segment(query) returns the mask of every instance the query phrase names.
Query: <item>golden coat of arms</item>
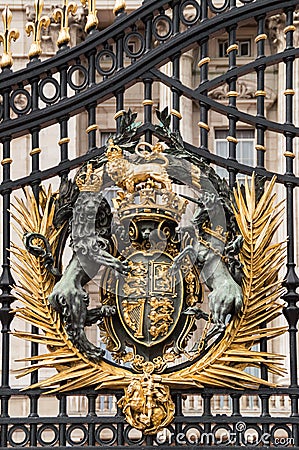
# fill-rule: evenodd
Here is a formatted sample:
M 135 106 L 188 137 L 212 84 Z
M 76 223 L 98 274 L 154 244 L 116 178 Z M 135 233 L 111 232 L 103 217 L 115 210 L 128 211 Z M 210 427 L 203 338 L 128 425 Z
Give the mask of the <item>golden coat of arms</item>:
M 194 386 L 251 387 L 270 383 L 246 372 L 245 367 L 265 364 L 272 373 L 279 373 L 277 355 L 251 350 L 261 338 L 277 336 L 285 330 L 281 328 L 260 327 L 279 315 L 282 307 L 278 300 L 282 291 L 278 270 L 282 260 L 283 244 L 270 244 L 278 225 L 281 211 L 274 203 L 273 180 L 266 188 L 258 190 L 254 178 L 233 193 L 208 163 L 185 149 L 180 136 L 169 131 L 166 111 L 159 113 L 161 123 L 157 129 L 162 139 L 154 144 L 136 140 L 135 114 L 124 114 L 121 132 L 109 138 L 104 154 L 92 158 L 80 168 L 74 180 L 63 180 L 58 194 L 41 190 L 39 204 L 31 193 L 27 190 L 27 203 L 20 201 L 15 214 L 26 249 L 13 245 L 11 250 L 17 260 L 14 266 L 19 275 L 19 285 L 14 288 L 24 307 L 16 309 L 19 316 L 40 328 L 39 335 L 17 331 L 16 336 L 47 345 L 48 352 L 31 359 L 31 365 L 21 371 L 21 375 L 45 367 L 55 367 L 58 373 L 32 386 L 50 388 L 55 392 L 92 386 L 96 388 L 124 388 L 124 395 L 119 402 L 128 423 L 147 434 L 153 434 L 166 427 L 174 417 L 174 406 L 171 396 L 171 388 L 183 389 Z M 97 279 L 98 293 L 95 307 L 90 307 L 88 281 Z M 62 256 L 68 237 L 73 254 L 66 267 L 62 268 Z M 92 342 L 88 337 L 87 328 L 96 324 L 100 342 Z

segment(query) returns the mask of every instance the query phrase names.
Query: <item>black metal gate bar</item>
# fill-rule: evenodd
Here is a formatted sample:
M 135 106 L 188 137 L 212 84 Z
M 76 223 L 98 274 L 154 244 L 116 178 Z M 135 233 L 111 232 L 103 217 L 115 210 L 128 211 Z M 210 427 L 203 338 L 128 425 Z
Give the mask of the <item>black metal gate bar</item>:
M 266 66 L 263 64 L 259 64 L 256 69 L 257 77 L 257 90 L 255 94 L 257 99 L 257 116 L 264 118 L 265 116 L 265 72 Z M 265 33 L 265 15 L 256 17 L 257 25 L 257 36 L 255 37 L 255 41 L 257 48 L 257 60 L 259 60 L 265 56 L 265 39 L 267 39 L 267 35 Z M 265 163 L 265 134 L 266 128 L 257 124 L 257 142 L 256 146 L 257 156 L 257 167 L 264 167 Z

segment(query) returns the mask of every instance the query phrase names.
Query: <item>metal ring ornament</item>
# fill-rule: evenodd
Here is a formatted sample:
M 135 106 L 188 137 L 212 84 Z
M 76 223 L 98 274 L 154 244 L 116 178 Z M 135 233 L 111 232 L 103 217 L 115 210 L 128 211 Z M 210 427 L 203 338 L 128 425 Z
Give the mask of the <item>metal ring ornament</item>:
M 216 14 L 223 12 L 229 7 L 229 0 L 225 0 L 222 6 L 218 7 L 215 6 L 213 2 L 213 0 L 208 0 L 208 5 L 211 11 Z
M 243 432 L 241 432 L 240 435 L 241 442 L 246 446 L 252 445 L 253 446 L 259 446 L 263 439 L 263 433 L 261 428 L 256 425 L 252 424 L 248 424 L 245 431 Z M 254 443 L 248 442 L 248 438 L 246 436 L 246 432 L 249 430 L 253 430 L 257 433 L 258 437 L 258 441 L 254 441 Z
M 37 438 L 39 443 L 43 446 L 53 446 L 58 442 L 59 436 L 59 432 L 56 426 L 48 424 L 43 424 L 37 431 Z M 53 432 L 54 434 L 54 436 L 52 440 L 44 440 L 42 436 L 42 434 L 47 430 L 49 430 Z
M 222 424 L 217 424 L 212 428 L 211 433 L 212 433 L 214 438 L 216 437 L 217 433 L 219 430 L 223 430 L 227 431 L 227 440 L 219 442 L 213 443 L 213 445 L 220 445 L 227 446 L 231 444 L 231 436 L 234 436 L 234 432 L 232 427 L 230 425 Z
M 60 95 L 60 86 L 57 80 L 49 77 L 42 80 L 39 85 L 39 95 L 41 100 L 45 103 L 49 105 L 53 104 L 59 99 Z M 55 92 L 52 97 L 47 97 L 44 93 L 45 86 L 47 86 L 47 84 L 54 86 Z
M 30 93 L 26 90 L 22 88 L 21 88 L 14 91 L 13 92 L 10 99 L 10 105 L 14 113 L 19 115 L 26 114 L 29 112 L 32 106 L 32 99 Z M 22 95 L 26 98 L 27 102 L 25 107 L 23 108 L 18 108 L 15 103 L 16 98 L 18 95 Z
M 179 14 L 181 22 L 185 25 L 187 26 L 194 25 L 201 17 L 201 12 L 199 3 L 195 0 L 185 0 L 180 6 Z M 195 16 L 193 19 L 189 20 L 186 19 L 184 15 L 184 9 L 190 5 L 193 6 L 195 8 L 196 12 Z
M 124 438 L 126 443 L 133 446 L 135 445 L 135 446 L 139 445 L 143 443 L 145 439 L 145 437 L 141 431 L 141 438 L 132 439 L 129 437 L 129 433 L 133 430 L 135 430 L 135 428 L 130 425 L 126 427 L 124 431 Z M 139 431 L 141 430 L 136 430 Z
M 154 20 L 153 21 L 153 29 L 152 31 L 155 38 L 160 41 L 165 41 L 172 35 L 173 31 L 173 26 L 172 21 L 169 17 L 164 14 L 159 14 L 161 15 L 156 16 Z M 158 33 L 157 24 L 158 26 L 159 21 L 163 21 L 166 22 L 169 28 L 168 32 L 163 36 Z
M 86 68 L 81 65 L 77 64 L 70 68 L 67 74 L 67 79 L 69 87 L 75 91 L 80 91 L 86 88 L 88 83 L 88 72 Z M 80 72 L 83 76 L 83 80 L 81 83 L 77 84 L 73 82 L 72 78 L 75 72 Z
M 88 432 L 85 426 L 77 424 L 72 424 L 66 431 L 66 436 L 67 442 L 73 446 L 81 446 L 85 444 L 87 442 L 88 438 Z M 79 440 L 73 440 L 71 436 L 74 430 L 79 430 L 83 432 L 83 437 Z
M 98 444 L 102 446 L 111 446 L 116 442 L 117 438 L 117 430 L 111 425 L 100 425 L 95 431 L 95 439 Z M 106 430 L 110 430 L 112 433 L 112 438 L 110 439 L 102 439 L 100 436 L 101 432 Z
M 156 447 L 164 446 L 168 444 L 171 445 L 175 440 L 175 429 L 172 425 L 168 425 L 168 426 L 164 428 L 154 436 L 154 440 L 153 442 L 158 446 Z M 160 437 L 159 433 L 164 432 L 165 429 L 165 440 L 161 441 Z M 169 432 L 168 434 L 166 433 Z
M 194 424 L 189 424 L 182 429 L 182 433 L 184 436 L 185 443 L 182 442 L 183 445 L 200 445 L 206 442 L 202 442 L 202 436 L 204 432 L 204 430 L 202 426 Z M 193 430 L 198 433 L 199 437 L 197 438 L 199 439 L 194 441 L 188 438 L 188 432 L 192 431 Z M 210 443 L 205 443 L 208 444 Z
M 111 75 L 115 72 L 117 63 L 115 54 L 111 50 L 107 49 L 104 49 L 99 52 L 96 57 L 95 63 L 96 67 L 96 69 L 100 75 L 106 76 Z M 103 56 L 107 56 L 111 58 L 112 62 L 111 68 L 105 69 L 105 70 L 101 67 L 100 62 L 101 58 L 105 57 Z
M 138 32 L 129 32 L 125 37 L 123 42 L 124 48 L 124 50 L 127 56 L 131 58 L 137 58 L 141 56 L 144 52 L 145 48 L 145 44 L 144 37 Z M 140 44 L 140 48 L 137 52 L 132 52 L 129 48 L 129 42 L 132 38 L 138 40 Z
M 28 428 L 27 428 L 23 425 L 15 425 L 11 427 L 8 432 L 8 440 L 11 446 L 14 447 L 25 447 L 28 443 L 30 439 L 30 433 Z M 17 442 L 13 440 L 13 435 L 17 430 L 21 430 L 25 435 L 24 439 L 21 441 Z
M 293 438 L 291 429 L 288 426 L 280 424 L 278 425 L 274 425 L 271 429 L 270 431 L 271 435 L 270 440 L 275 447 L 285 447 L 289 445 L 288 439 L 289 439 Z M 275 439 L 276 439 L 274 435 L 277 430 L 284 430 L 287 434 L 287 438 L 278 438 L 279 442 L 276 442 Z M 281 439 L 286 439 L 287 442 L 284 444 L 281 443 Z

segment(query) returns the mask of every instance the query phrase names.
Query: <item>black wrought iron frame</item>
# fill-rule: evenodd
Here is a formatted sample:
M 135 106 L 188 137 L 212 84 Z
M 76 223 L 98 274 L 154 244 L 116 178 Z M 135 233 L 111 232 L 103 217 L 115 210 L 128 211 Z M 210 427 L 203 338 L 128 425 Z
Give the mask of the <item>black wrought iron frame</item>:
M 213 0 L 203 0 L 199 3 L 185 0 L 144 0 L 141 7 L 127 16 L 121 9 L 112 25 L 102 31 L 91 29 L 83 43 L 69 50 L 63 44 L 54 57 L 43 61 L 33 57 L 25 69 L 15 72 L 5 68 L 0 75 L 0 93 L 2 100 L 0 111 L 0 138 L 3 149 L 3 179 L 0 190 L 3 200 L 3 254 L 0 284 L 2 291 L 0 316 L 2 327 L 1 416 L 1 446 L 59 448 L 70 446 L 74 448 L 104 446 L 139 448 L 141 444 L 151 448 L 158 444 L 154 437 L 143 437 L 139 442 L 128 439 L 128 428 L 120 411 L 114 416 L 101 417 L 96 415 L 95 404 L 97 397 L 104 394 L 120 397 L 122 392 L 75 391 L 67 395 L 85 395 L 88 401 L 87 417 L 68 417 L 66 395 L 58 395 L 60 407 L 58 417 L 39 417 L 38 408 L 41 390 L 20 391 L 10 388 L 10 332 L 13 316 L 11 312 L 14 299 L 10 290 L 14 281 L 11 274 L 8 249 L 10 245 L 10 208 L 12 192 L 29 185 L 37 197 L 40 183 L 55 176 L 68 177 L 68 172 L 104 150 L 96 145 L 97 105 L 110 98 L 115 97 L 116 127 L 118 127 L 122 111 L 125 107 L 124 95 L 127 88 L 137 82 L 144 85 L 144 119 L 138 134 L 150 142 L 156 133 L 153 124 L 152 87 L 155 82 L 163 83 L 172 90 L 173 130 L 180 128 L 180 99 L 183 95 L 199 105 L 200 146 L 196 147 L 186 142 L 185 147 L 215 164 L 228 169 L 230 186 L 234 185 L 237 173 L 250 174 L 254 171 L 269 180 L 274 174 L 265 167 L 265 132 L 269 130 L 284 136 L 285 173 L 276 173 L 278 183 L 284 186 L 286 195 L 287 248 L 284 314 L 288 324 L 290 362 L 289 375 L 291 385 L 287 388 L 265 388 L 254 391 L 238 391 L 231 389 L 198 389 L 193 391 L 173 392 L 176 404 L 176 419 L 169 429 L 173 434 L 172 441 L 161 444 L 163 449 L 185 447 L 194 449 L 193 443 L 177 437 L 186 435 L 186 430 L 192 426 L 208 436 L 224 424 L 236 438 L 230 445 L 240 449 L 244 444 L 235 425 L 241 421 L 262 433 L 271 433 L 271 445 L 276 446 L 273 436 L 276 429 L 282 427 L 293 440 L 289 445 L 299 450 L 299 434 L 297 354 L 297 326 L 299 315 L 297 287 L 299 283 L 295 270 L 295 211 L 294 192 L 299 183 L 299 177 L 294 174 L 294 139 L 299 137 L 299 128 L 294 125 L 293 109 L 294 61 L 299 55 L 299 49 L 293 46 L 294 15 L 298 0 L 241 0 L 242 6 L 237 6 L 236 0 L 223 0 L 223 7 L 215 7 Z M 239 111 L 237 97 L 231 94 L 227 105 L 210 98 L 209 91 L 226 83 L 230 92 L 235 92 L 238 78 L 255 71 L 257 92 L 264 92 L 266 68 L 279 63 L 285 64 L 285 123 L 277 123 L 265 118 L 264 94 L 257 95 L 255 116 Z M 286 20 L 284 52 L 265 56 L 265 40 L 256 38 L 257 58 L 242 66 L 237 65 L 235 43 L 239 24 L 250 19 L 256 23 L 257 37 L 266 34 L 266 21 L 269 16 L 284 12 Z M 229 133 L 229 157 L 225 159 L 210 152 L 208 144 L 208 110 L 216 111 L 227 117 Z M 77 115 L 87 110 L 88 122 L 88 147 L 85 155 L 72 159 L 68 157 L 68 122 L 71 116 Z M 40 170 L 40 130 L 59 123 L 60 127 L 60 164 L 45 170 Z M 256 129 L 257 167 L 250 167 L 238 162 L 236 154 L 236 131 L 238 122 L 249 124 Z M 14 139 L 26 135 L 31 135 L 31 174 L 19 179 L 11 179 L 11 144 Z M 213 79 L 209 79 L 209 41 L 223 31 L 228 33 L 229 47 L 227 72 Z M 194 90 L 186 86 L 180 80 L 180 55 L 193 47 L 199 48 L 199 85 Z M 9 418 L 9 404 L 11 397 L 26 395 L 30 400 L 30 415 L 26 418 Z M 290 417 L 273 417 L 270 413 L 269 403 L 272 396 L 285 396 L 291 398 Z M 232 400 L 231 416 L 211 415 L 211 401 L 212 395 L 228 395 Z M 261 405 L 259 418 L 240 415 L 240 404 L 242 396 L 258 395 Z M 191 416 L 182 413 L 183 397 L 196 394 L 203 398 L 203 412 Z M 126 47 L 130 34 L 139 32 L 140 50 L 135 54 L 130 53 Z M 198 17 L 192 23 L 185 20 L 182 11 L 189 3 L 197 8 Z M 114 437 L 108 444 L 99 440 L 99 427 L 109 427 Z M 42 441 L 40 429 L 46 426 L 54 432 L 55 439 L 50 444 Z M 83 433 L 82 443 L 71 442 L 69 427 L 78 427 Z M 168 36 L 160 36 L 156 26 L 158 18 L 167 21 L 169 28 Z M 24 442 L 17 444 L 11 439 L 15 428 L 23 430 L 25 437 Z M 111 58 L 112 67 L 105 71 L 99 63 L 104 51 Z M 19 93 L 26 97 L 27 103 L 23 109 L 18 109 L 14 100 Z M 171 60 L 172 78 L 166 75 L 158 69 Z M 56 93 L 49 99 L 43 92 L 49 82 Z M 77 72 L 82 79 L 79 85 L 74 84 L 73 75 Z M 197 444 L 213 448 L 217 445 L 211 441 Z M 33 343 L 31 349 L 32 355 L 38 354 L 38 345 Z M 260 347 L 263 352 L 267 349 L 267 342 L 262 339 Z M 38 374 L 32 373 L 31 383 L 37 382 Z M 267 370 L 262 367 L 262 378 L 267 379 Z M 125 54 L 130 58 L 130 64 L 123 63 Z M 115 52 L 108 47 L 112 41 L 115 45 Z

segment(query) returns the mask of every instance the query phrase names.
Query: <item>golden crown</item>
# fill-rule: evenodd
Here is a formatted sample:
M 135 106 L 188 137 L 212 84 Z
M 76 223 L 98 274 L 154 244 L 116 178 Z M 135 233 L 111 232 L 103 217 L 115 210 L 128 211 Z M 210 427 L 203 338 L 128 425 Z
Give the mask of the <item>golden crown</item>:
M 115 207 L 118 213 L 120 221 L 125 221 L 129 219 L 135 218 L 136 220 L 149 219 L 147 218 L 159 220 L 164 219 L 172 220 L 178 223 L 180 222 L 182 216 L 185 212 L 188 201 L 180 197 L 174 192 L 165 188 L 162 188 L 149 176 L 147 180 L 136 185 L 136 192 L 128 194 L 126 192 L 120 191 L 117 196 L 113 201 Z
M 76 180 L 76 183 L 80 191 L 93 192 L 99 192 L 99 191 L 102 186 L 103 175 L 103 171 L 102 169 L 98 170 L 94 170 L 91 163 L 87 163 L 87 167 L 85 172 L 80 173 Z

